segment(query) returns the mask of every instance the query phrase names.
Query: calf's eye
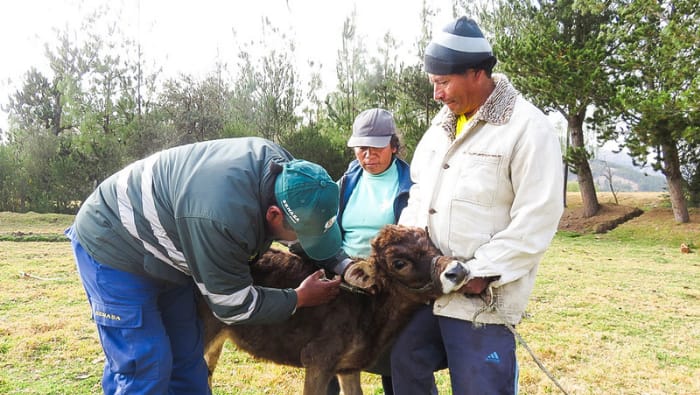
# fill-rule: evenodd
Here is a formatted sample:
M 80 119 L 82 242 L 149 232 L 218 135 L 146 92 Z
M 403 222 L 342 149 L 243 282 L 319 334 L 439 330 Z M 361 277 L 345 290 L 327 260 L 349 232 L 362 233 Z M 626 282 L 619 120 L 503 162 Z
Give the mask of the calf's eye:
M 392 261 L 392 267 L 396 270 L 400 270 L 408 264 L 403 260 L 397 259 Z

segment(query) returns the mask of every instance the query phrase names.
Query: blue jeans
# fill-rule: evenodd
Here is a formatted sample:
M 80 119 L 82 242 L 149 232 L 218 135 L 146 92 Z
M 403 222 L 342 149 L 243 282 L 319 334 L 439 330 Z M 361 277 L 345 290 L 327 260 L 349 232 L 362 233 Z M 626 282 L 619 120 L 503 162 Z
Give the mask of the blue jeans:
M 71 240 L 79 274 L 90 304 L 105 357 L 102 385 L 104 394 L 211 394 L 208 384 L 208 370 L 203 357 L 203 336 L 202 325 L 197 313 L 193 281 L 183 286 L 147 277 L 113 269 L 96 261 L 83 249 L 72 230 L 68 229 L 66 233 Z
M 393 347 L 391 357 L 391 368 L 394 393 L 404 395 L 414 395 L 437 394 L 433 371 L 449 368 L 452 389 L 452 393 L 461 395 L 502 394 L 512 395 L 517 393 L 518 370 L 514 335 L 503 325 L 484 324 L 475 326 L 472 322 L 434 315 L 430 306 L 421 307 L 402 331 Z

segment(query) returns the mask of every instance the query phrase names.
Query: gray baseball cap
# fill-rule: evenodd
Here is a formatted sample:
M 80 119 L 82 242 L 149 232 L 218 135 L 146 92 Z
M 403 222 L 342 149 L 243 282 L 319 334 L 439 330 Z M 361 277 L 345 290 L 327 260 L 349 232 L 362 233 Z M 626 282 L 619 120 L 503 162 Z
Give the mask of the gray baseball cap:
M 389 111 L 378 108 L 374 108 L 362 112 L 356 117 L 352 127 L 353 133 L 347 143 L 347 147 L 374 147 L 379 148 L 388 146 L 392 136 L 396 134 L 396 127 L 392 115 Z

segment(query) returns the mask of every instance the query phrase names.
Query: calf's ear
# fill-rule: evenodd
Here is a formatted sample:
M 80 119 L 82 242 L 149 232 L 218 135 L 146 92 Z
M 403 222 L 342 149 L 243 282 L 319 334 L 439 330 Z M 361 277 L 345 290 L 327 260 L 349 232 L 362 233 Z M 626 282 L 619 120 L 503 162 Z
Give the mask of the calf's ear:
M 375 273 L 375 267 L 366 261 L 356 261 L 348 267 L 344 275 L 344 278 L 347 283 L 351 285 L 373 293 L 376 278 Z

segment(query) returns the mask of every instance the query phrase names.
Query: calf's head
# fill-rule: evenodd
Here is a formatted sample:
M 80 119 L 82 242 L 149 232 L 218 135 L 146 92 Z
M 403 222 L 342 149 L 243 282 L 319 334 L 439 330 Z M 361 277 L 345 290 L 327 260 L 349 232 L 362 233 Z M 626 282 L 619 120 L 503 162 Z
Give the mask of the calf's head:
M 349 284 L 362 289 L 372 294 L 376 294 L 381 290 L 385 289 L 387 281 L 391 281 L 408 294 L 412 294 L 421 299 L 433 299 L 458 288 L 466 281 L 468 274 L 462 265 L 453 264 L 454 259 L 440 255 L 440 251 L 433 245 L 427 233 L 424 229 L 399 225 L 385 225 L 372 241 L 370 257 L 365 260 L 358 260 L 349 268 L 344 277 Z

